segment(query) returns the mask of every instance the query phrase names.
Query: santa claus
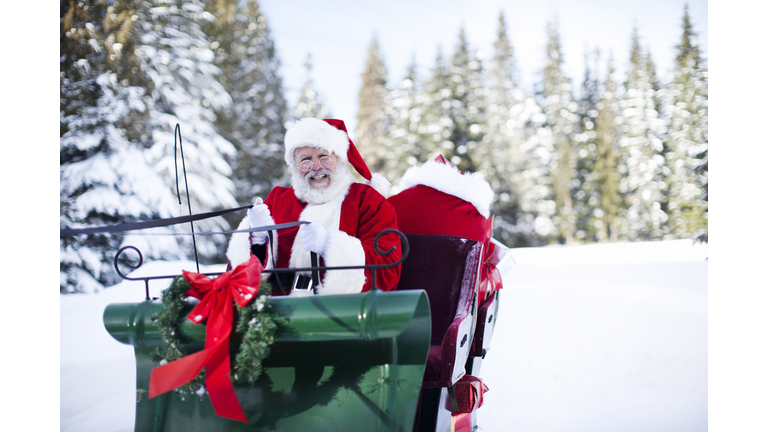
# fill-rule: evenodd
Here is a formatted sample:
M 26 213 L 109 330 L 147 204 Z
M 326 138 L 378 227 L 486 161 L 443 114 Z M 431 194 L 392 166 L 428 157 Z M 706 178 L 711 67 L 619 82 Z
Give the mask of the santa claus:
M 285 159 L 291 174 L 291 187 L 275 187 L 264 200 L 257 198 L 237 230 L 300 221 L 311 222 L 300 226 L 278 230 L 271 242 L 266 232 L 240 233 L 233 234 L 226 254 L 233 267 L 248 260 L 252 254 L 258 257 L 266 268 L 305 268 L 311 266 L 310 251 L 320 255 L 320 265 L 330 267 L 393 263 L 401 258 L 400 238 L 395 234 L 383 235 L 379 241 L 379 249 L 385 251 L 394 246 L 397 250 L 383 257 L 374 250 L 375 236 L 385 229 L 397 229 L 396 213 L 384 197 L 388 192 L 390 183 L 380 175 L 371 173 L 348 135 L 343 120 L 304 118 L 287 130 L 285 137 Z M 320 285 L 312 289 L 318 294 L 345 294 L 365 292 L 371 289 L 371 270 L 354 269 L 350 270 L 329 270 L 320 274 Z M 310 280 L 309 274 L 275 273 L 269 278 L 276 293 L 280 287 L 287 291 L 292 288 L 306 288 Z M 376 270 L 376 288 L 384 290 L 395 290 L 400 276 L 400 266 Z M 367 182 L 358 184 L 349 169 L 350 164 Z

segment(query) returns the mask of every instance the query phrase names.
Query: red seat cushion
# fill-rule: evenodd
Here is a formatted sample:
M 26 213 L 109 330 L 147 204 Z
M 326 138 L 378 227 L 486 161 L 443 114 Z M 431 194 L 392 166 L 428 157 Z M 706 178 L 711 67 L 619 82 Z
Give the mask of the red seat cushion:
M 458 341 L 459 322 L 468 317 L 477 285 L 477 275 L 481 257 L 482 245 L 478 242 L 459 237 L 442 235 L 408 234 L 409 254 L 402 266 L 398 290 L 415 289 L 422 289 L 426 291 L 429 299 L 432 323 L 432 333 L 430 347 L 424 381 L 432 386 L 447 386 L 451 384 Z

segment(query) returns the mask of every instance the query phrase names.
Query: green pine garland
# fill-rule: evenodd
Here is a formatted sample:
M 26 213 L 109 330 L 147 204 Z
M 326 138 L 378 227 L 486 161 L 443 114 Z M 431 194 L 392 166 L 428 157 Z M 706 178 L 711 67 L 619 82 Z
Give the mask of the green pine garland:
M 281 317 L 275 313 L 269 301 L 271 286 L 263 282 L 257 294 L 244 308 L 235 303 L 235 322 L 231 339 L 236 340 L 242 339 L 237 355 L 231 360 L 232 382 L 244 384 L 253 384 L 262 373 L 262 362 L 269 354 Z M 185 294 L 190 288 L 189 283 L 178 275 L 162 294 L 163 309 L 152 317 L 164 342 L 164 346 L 155 350 L 151 359 L 161 364 L 169 363 L 188 355 L 183 347 L 184 343 L 190 341 L 179 330 L 186 317 L 182 315 L 183 309 L 192 304 L 186 300 Z M 196 393 L 201 394 L 204 383 L 204 369 L 190 382 L 175 389 L 184 395 Z

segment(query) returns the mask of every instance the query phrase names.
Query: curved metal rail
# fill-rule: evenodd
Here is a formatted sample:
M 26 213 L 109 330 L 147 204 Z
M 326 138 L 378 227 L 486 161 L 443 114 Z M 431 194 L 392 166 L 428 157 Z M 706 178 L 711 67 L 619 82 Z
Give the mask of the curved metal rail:
M 388 234 L 395 234 L 399 236 L 401 241 L 402 255 L 398 261 L 386 264 L 374 264 L 358 266 L 337 266 L 333 267 L 325 266 L 316 266 L 297 268 L 264 269 L 261 273 L 287 273 L 303 271 L 310 272 L 314 272 L 334 270 L 368 269 L 372 270 L 372 289 L 376 289 L 376 269 L 391 268 L 401 264 L 408 257 L 409 247 L 407 238 L 401 231 L 393 229 L 384 229 L 374 238 L 374 251 L 382 257 L 386 257 L 395 251 L 398 247 L 394 246 L 385 251 L 381 250 L 379 243 L 382 236 Z M 138 255 L 138 264 L 134 265 L 127 262 L 123 264 L 134 270 L 140 268 L 143 263 L 143 256 L 138 248 L 130 244 L 119 249 L 114 259 L 114 266 L 117 273 L 123 280 L 138 281 L 144 280 L 146 300 L 150 300 L 149 291 L 149 281 L 157 279 L 168 279 L 176 277 L 181 275 L 168 275 L 137 277 L 129 277 L 122 272 L 119 267 L 119 259 L 122 253 L 129 249 L 135 251 Z M 207 276 L 216 276 L 225 272 L 213 272 L 211 273 L 200 273 Z

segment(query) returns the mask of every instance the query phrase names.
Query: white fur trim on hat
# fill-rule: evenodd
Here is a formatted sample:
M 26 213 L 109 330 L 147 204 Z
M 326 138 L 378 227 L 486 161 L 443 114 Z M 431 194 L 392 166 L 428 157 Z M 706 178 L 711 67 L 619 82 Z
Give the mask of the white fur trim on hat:
M 349 139 L 346 133 L 342 131 L 322 120 L 314 118 L 301 118 L 290 128 L 286 132 L 284 143 L 285 145 L 285 161 L 289 167 L 294 168 L 294 151 L 300 147 L 307 146 L 321 148 L 335 154 L 343 165 L 347 163 L 347 151 L 349 147 Z
M 415 166 L 408 169 L 400 182 L 399 187 L 401 191 L 419 184 L 428 186 L 471 203 L 483 217 L 488 218 L 490 214 L 490 207 L 494 198 L 493 190 L 485 179 L 478 173 L 466 173 L 462 175 L 458 168 L 430 160 L 420 166 Z
M 370 181 L 366 182 L 368 184 L 372 187 L 383 196 L 387 197 L 391 187 L 391 183 L 384 177 L 378 173 L 373 173 Z

